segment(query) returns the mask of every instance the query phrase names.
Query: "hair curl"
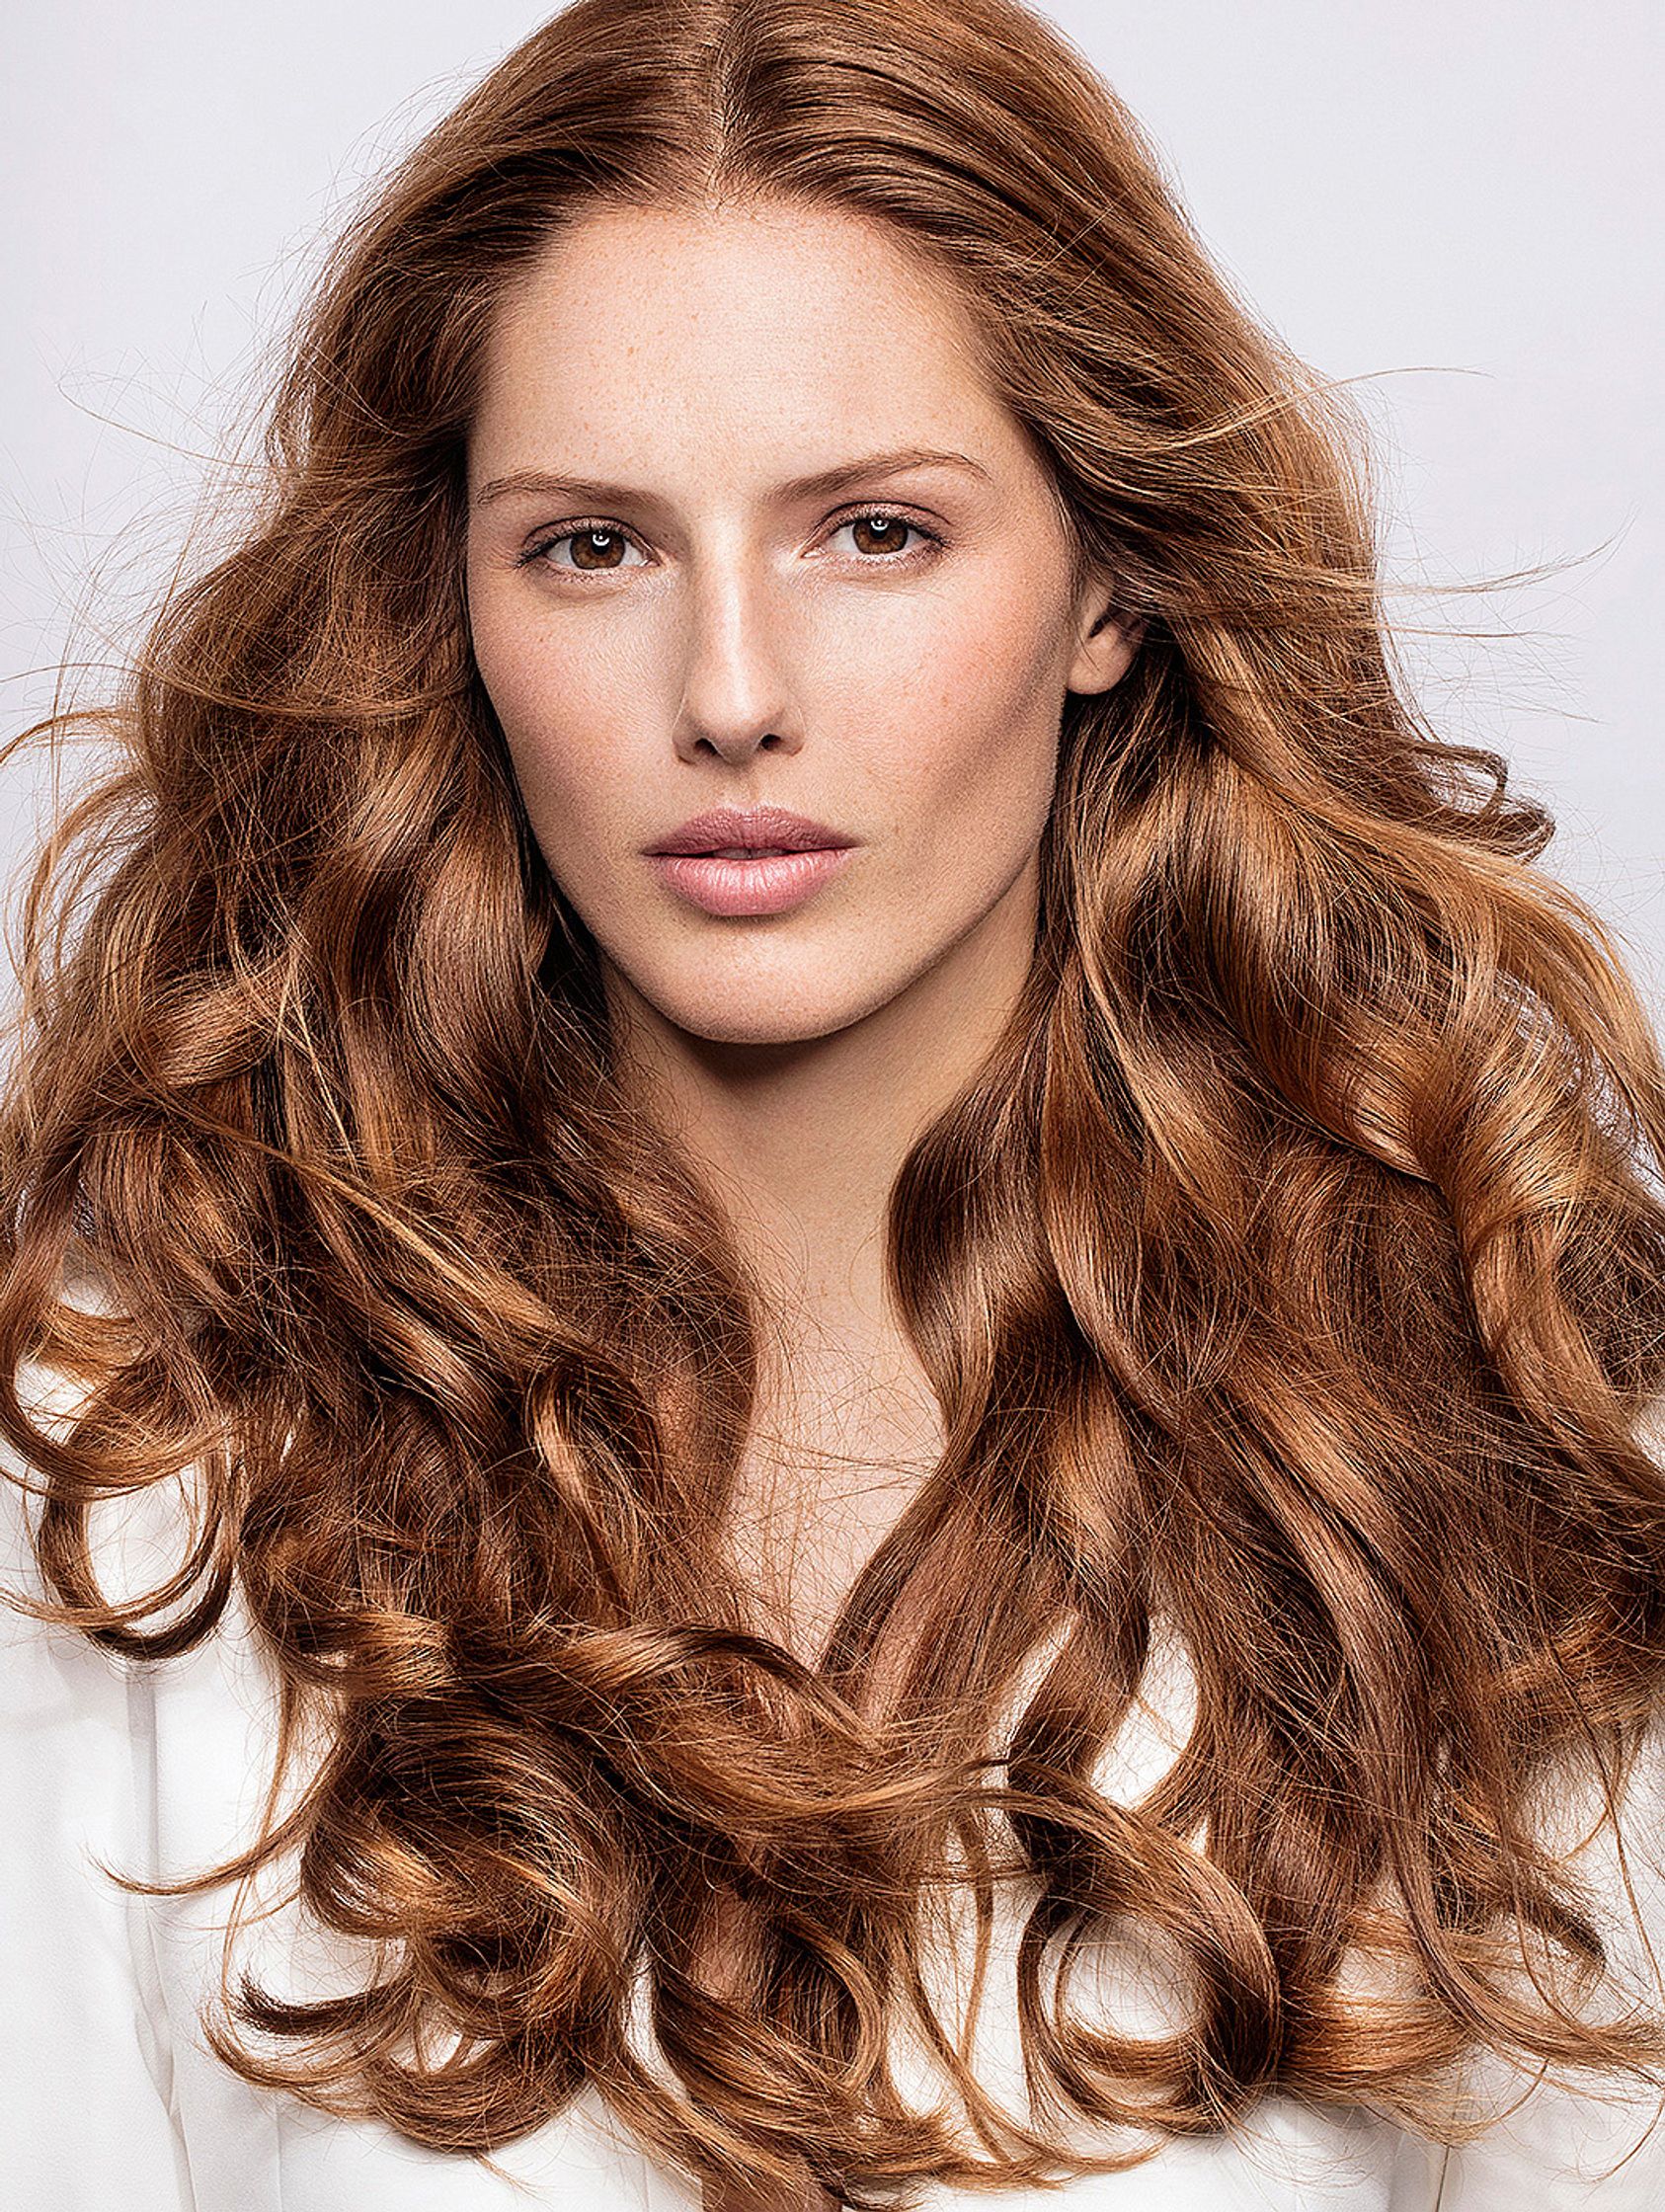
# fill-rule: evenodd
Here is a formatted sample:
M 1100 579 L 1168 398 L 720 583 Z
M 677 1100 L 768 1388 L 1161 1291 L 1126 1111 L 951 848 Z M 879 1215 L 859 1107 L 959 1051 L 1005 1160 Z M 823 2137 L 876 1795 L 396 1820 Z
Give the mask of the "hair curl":
M 1665 1068 L 1624 965 L 1587 907 L 1533 866 L 1553 827 L 1492 752 L 1438 740 L 1392 667 L 1358 425 L 1229 294 L 1120 104 L 1059 34 L 1009 0 L 575 0 L 469 93 L 349 226 L 304 316 L 270 417 L 264 507 L 229 554 L 169 593 L 105 726 L 124 751 L 44 851 L 26 906 L 24 1047 L 5 1107 L 0 1427 L 41 1476 L 42 1612 L 138 1660 L 189 1649 L 241 1592 L 281 1682 L 284 1748 L 320 1712 L 331 1747 L 296 1811 L 191 1890 L 297 1852 L 299 1897 L 327 1928 L 386 1943 L 387 1975 L 316 2005 L 242 1985 L 227 2064 L 431 2145 L 482 2154 L 546 2122 L 587 2083 L 664 2156 L 711 2181 L 818 2182 L 855 2205 L 925 2174 L 986 2186 L 1129 2163 L 1164 2134 L 1229 2126 L 1269 2088 L 1450 2129 L 1440 2084 L 1473 2048 L 1660 2077 L 1660 2022 L 1588 2014 L 1605 1956 L 1591 1911 L 1527 1818 L 1531 1789 L 1569 1751 L 1622 1776 L 1665 1669 L 1665 1489 L 1637 1424 L 1665 1383 Z M 464 439 L 495 303 L 564 222 L 595 201 L 710 203 L 753 193 L 882 220 L 965 292 L 996 386 L 1045 453 L 1080 558 L 1105 564 L 1146 632 L 1118 688 L 1068 700 L 1033 974 L 1000 1047 L 906 1160 L 890 1205 L 890 1278 L 947 1422 L 943 1461 L 856 1581 L 817 1669 L 754 1630 L 724 1531 L 755 1393 L 755 1292 L 691 1166 L 614 1095 L 595 950 L 540 863 L 470 650 L 460 565 Z M 996 1873 L 1034 1885 L 1017 1965 L 1024 2043 L 1044 2106 L 1110 2127 L 1107 2151 L 1076 2155 L 983 2092 L 921 1996 L 920 1909 L 933 1887 L 969 1879 L 985 1930 Z M 1158 1928 L 1179 1965 L 1187 2016 L 1153 2041 L 1068 2014 L 1046 1984 L 1100 1934 Z M 1110 1805 L 1090 1778 L 1136 1696 L 1156 1622 L 1172 1622 L 1195 1670 L 1197 1722 L 1171 1773 L 1139 1804 Z M 130 1603 L 102 1592 L 88 1539 L 91 1501 L 190 1470 L 199 1482 L 194 1540 L 177 1575 Z M 900 2096 L 886 2035 L 911 2008 L 958 2084 L 987 2158 Z M 33 1358 L 79 1378 L 77 1417 L 39 1423 L 13 1380 Z M 988 1737 L 1025 1660 L 1066 1631 L 998 1757 Z M 625 2032 L 639 1968 L 666 2073 Z M 1519 1971 L 1530 1939 L 1571 1966 L 1576 1990 Z M 701 1971 L 721 1928 L 744 1962 L 732 1988 Z M 1347 1978 L 1362 1955 L 1386 1977 L 1368 2008 Z

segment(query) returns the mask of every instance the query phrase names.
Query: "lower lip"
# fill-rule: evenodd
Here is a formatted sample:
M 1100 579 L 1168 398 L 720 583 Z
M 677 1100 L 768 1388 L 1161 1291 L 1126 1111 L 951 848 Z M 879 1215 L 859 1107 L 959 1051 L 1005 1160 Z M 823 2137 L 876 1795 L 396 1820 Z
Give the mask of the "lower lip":
M 745 860 L 698 855 L 653 854 L 647 856 L 663 881 L 679 896 L 708 912 L 721 915 L 765 915 L 787 910 L 801 904 L 848 862 L 855 847 L 820 848 Z

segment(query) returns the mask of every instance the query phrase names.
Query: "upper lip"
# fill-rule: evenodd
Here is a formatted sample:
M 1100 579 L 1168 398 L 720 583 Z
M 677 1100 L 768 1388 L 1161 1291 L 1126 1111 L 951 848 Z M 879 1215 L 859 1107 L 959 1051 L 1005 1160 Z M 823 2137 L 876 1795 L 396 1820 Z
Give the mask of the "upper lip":
M 845 847 L 857 841 L 819 823 L 775 807 L 763 806 L 743 810 L 723 807 L 694 816 L 646 849 L 656 854 L 701 854 L 730 848 L 803 850 Z

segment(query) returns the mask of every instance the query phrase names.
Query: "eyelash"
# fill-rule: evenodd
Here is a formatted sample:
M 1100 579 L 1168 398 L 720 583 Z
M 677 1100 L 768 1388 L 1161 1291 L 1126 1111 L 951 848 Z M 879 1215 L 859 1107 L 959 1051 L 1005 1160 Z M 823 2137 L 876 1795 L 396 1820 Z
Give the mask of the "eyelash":
M 544 537 L 516 557 L 516 567 L 538 564 L 555 546 L 588 532 L 616 536 L 640 547 L 640 541 L 616 524 L 595 519 L 582 519 Z M 856 510 L 841 516 L 832 526 L 833 532 L 861 519 L 878 518 L 901 523 L 934 547 L 941 547 L 946 540 L 937 532 L 894 509 L 875 506 Z M 899 554 L 857 557 L 861 566 L 900 568 L 912 566 L 922 555 L 919 547 Z M 564 567 L 561 573 L 584 576 L 607 574 L 604 570 L 586 571 Z

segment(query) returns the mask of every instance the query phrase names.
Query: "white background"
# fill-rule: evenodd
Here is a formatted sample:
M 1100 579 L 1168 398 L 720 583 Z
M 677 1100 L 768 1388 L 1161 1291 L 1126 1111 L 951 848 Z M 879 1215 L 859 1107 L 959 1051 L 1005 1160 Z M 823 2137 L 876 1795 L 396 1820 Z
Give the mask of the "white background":
M 1398 579 L 1443 587 L 1553 562 L 1552 577 L 1484 595 L 1401 598 L 1404 618 L 1445 632 L 1412 643 L 1423 697 L 1445 731 L 1504 750 L 1516 785 L 1547 800 L 1561 826 L 1544 863 L 1591 897 L 1629 959 L 1656 1016 L 1665 1008 L 1665 764 L 1658 720 L 1664 682 L 1661 235 L 1665 235 L 1665 136 L 1658 123 L 1665 10 L 1634 0 L 1052 0 L 1049 12 L 1116 86 L 1153 135 L 1209 246 L 1262 317 L 1320 371 L 1356 379 L 1376 432 Z M 58 0 L 13 13 L 0 108 L 0 268 L 9 311 L 0 327 L 0 729 L 7 737 L 49 706 L 58 664 L 118 656 L 234 454 L 259 449 L 250 396 L 334 227 L 389 161 L 549 11 L 494 0 L 286 0 L 281 8 L 168 0 Z M 16 762 L 0 776 L 0 866 L 10 877 L 42 825 L 40 778 Z M 74 688 L 98 696 L 96 667 Z

